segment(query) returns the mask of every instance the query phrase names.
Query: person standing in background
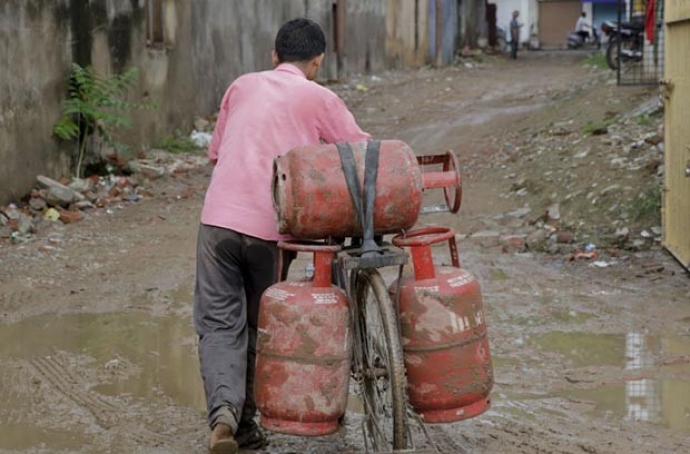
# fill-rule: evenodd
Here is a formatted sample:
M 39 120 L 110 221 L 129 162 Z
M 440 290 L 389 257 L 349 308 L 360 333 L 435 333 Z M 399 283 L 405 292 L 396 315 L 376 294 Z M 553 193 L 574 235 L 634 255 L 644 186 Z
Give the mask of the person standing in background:
M 512 19 L 510 23 L 511 47 L 511 59 L 517 59 L 517 53 L 519 44 L 520 36 L 520 29 L 523 25 L 518 22 L 519 11 L 515 10 L 512 15 Z
M 577 21 L 575 30 L 577 34 L 581 36 L 583 43 L 587 41 L 590 37 L 590 33 L 587 29 L 591 27 L 586 23 L 586 13 L 583 11 Z

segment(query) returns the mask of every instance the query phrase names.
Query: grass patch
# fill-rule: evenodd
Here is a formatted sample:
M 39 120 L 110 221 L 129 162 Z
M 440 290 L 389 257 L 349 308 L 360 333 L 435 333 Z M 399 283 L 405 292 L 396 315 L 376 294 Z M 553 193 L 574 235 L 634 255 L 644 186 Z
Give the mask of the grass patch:
M 632 121 L 641 126 L 651 127 L 652 126 L 657 126 L 663 119 L 663 112 L 656 112 L 651 114 L 643 115 L 632 118 Z
M 654 124 L 654 120 L 645 114 L 644 116 L 635 117 L 633 120 L 636 123 L 641 126 L 651 126 Z
M 496 355 L 492 357 L 492 361 L 494 368 L 498 368 L 502 367 L 513 366 L 521 365 L 523 363 L 517 359 L 512 357 Z
M 592 66 L 598 69 L 608 69 L 608 65 L 604 54 L 599 52 L 585 59 L 584 64 L 588 66 Z
M 192 140 L 188 136 L 184 135 L 178 130 L 173 134 L 167 136 L 160 140 L 156 146 L 158 148 L 164 149 L 172 153 L 188 153 L 200 150 Z
M 506 272 L 502 269 L 498 268 L 496 268 L 492 270 L 491 275 L 491 279 L 494 281 L 501 281 L 509 279 L 509 277 Z
M 564 310 L 557 310 L 551 312 L 552 318 L 560 322 L 569 323 L 583 323 L 590 319 L 594 317 L 594 315 L 581 312 L 572 311 Z
M 631 218 L 635 221 L 654 221 L 659 222 L 661 215 L 661 185 L 656 184 L 648 189 L 637 198 L 631 202 L 629 213 Z
M 611 125 L 615 123 L 615 118 L 611 118 L 598 122 L 592 121 L 588 122 L 584 127 L 583 125 L 582 132 L 585 134 L 590 134 L 605 133 Z

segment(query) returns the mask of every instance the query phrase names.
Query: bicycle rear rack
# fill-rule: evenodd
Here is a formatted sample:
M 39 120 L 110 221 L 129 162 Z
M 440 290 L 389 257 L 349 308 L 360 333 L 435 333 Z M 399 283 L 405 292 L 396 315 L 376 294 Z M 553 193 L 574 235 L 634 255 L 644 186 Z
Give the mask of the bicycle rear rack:
M 339 264 L 344 270 L 361 269 L 376 268 L 392 266 L 399 266 L 407 264 L 408 260 L 408 255 L 401 249 L 389 243 L 381 243 L 379 253 L 366 256 L 362 256 L 362 250 L 360 247 L 346 248 L 337 253 L 337 260 Z

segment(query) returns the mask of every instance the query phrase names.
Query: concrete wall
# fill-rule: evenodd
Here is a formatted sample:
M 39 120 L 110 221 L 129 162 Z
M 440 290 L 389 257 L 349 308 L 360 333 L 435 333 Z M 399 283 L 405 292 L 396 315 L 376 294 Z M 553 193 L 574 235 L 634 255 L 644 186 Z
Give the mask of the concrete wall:
M 0 4 L 0 202 L 25 195 L 37 173 L 60 175 L 69 171 L 69 152 L 50 139 L 53 123 L 59 118 L 59 107 L 65 92 L 62 75 L 71 62 L 71 51 L 69 45 L 70 30 L 67 18 L 69 13 L 67 0 L 36 1 L 22 0 L 3 0 Z
M 288 19 L 304 15 L 322 24 L 329 41 L 326 62 L 321 74 L 324 79 L 336 79 L 338 70 L 332 42 L 334 26 L 333 0 L 163 0 L 165 43 L 157 46 L 147 46 L 145 0 L 1 0 L 0 5 L 0 204 L 25 195 L 34 184 L 36 175 L 45 174 L 54 178 L 69 175 L 75 148 L 74 144 L 60 143 L 52 138 L 52 125 L 59 119 L 61 106 L 66 96 L 70 66 L 73 61 L 85 66 L 91 64 L 102 74 L 114 74 L 131 67 L 139 68 L 140 82 L 131 100 L 155 102 L 157 110 L 133 113 L 134 126 L 119 136 L 121 140 L 136 150 L 153 144 L 176 129 L 188 131 L 196 116 L 214 113 L 226 88 L 233 79 L 246 72 L 271 68 L 270 56 L 276 31 Z M 386 65 L 386 3 L 382 0 L 349 0 L 346 27 L 346 73 L 380 72 Z
M 458 8 L 457 0 L 442 0 L 442 7 L 441 16 L 443 27 L 441 46 L 442 59 L 444 64 L 453 63 L 458 42 L 458 36 L 460 33 L 459 26 L 461 23 Z M 436 51 L 436 2 L 433 0 L 428 1 L 428 33 L 429 47 L 428 51 L 431 59 L 435 59 Z
M 348 0 L 348 12 L 346 30 L 347 73 L 365 73 L 382 71 L 386 66 L 386 49 L 385 44 L 387 35 L 386 22 L 386 0 Z M 325 3 L 331 4 L 332 0 Z
M 386 41 L 386 60 L 389 67 L 398 68 L 423 65 L 429 62 L 429 0 L 387 0 L 386 23 L 387 36 Z

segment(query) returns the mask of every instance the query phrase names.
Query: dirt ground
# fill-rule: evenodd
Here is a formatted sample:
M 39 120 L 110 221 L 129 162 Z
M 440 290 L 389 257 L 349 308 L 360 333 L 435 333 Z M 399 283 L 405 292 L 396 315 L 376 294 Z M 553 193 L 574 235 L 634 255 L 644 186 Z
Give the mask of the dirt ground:
M 505 453 L 544 454 L 690 453 L 690 282 L 686 273 L 661 248 L 651 229 L 660 222 L 655 217 L 626 216 L 628 205 L 643 199 L 659 167 L 651 161 L 660 149 L 648 144 L 627 148 L 626 143 L 658 133 L 658 119 L 627 123 L 621 116 L 655 95 L 651 88 L 616 88 L 610 73 L 584 65 L 580 54 L 525 53 L 517 63 L 491 57 L 444 69 L 388 73 L 333 87 L 349 102 L 362 126 L 378 137 L 405 139 L 419 154 L 455 150 L 463 168 L 464 196 L 460 215 L 440 214 L 423 217 L 419 224 L 453 226 L 459 233 L 462 264 L 477 276 L 482 286 L 496 379 L 490 411 L 468 422 L 433 427 L 430 432 L 441 452 L 474 454 Z M 150 182 L 150 197 L 115 210 L 92 210 L 84 221 L 68 225 L 57 224 L 25 244 L 0 244 L 0 453 L 204 453 L 208 434 L 191 314 L 196 228 L 210 168 L 203 167 Z M 357 450 L 363 446 L 356 414 L 349 414 L 342 434 L 311 440 L 271 434 L 270 453 L 331 453 Z M 541 248 L 507 247 L 485 230 L 524 237 L 551 228 L 573 235 L 571 241 L 543 243 Z M 574 254 L 591 242 L 598 258 L 573 260 Z M 588 125 L 604 122 L 610 130 L 601 136 L 591 135 Z M 557 202 L 563 215 L 544 221 L 544 211 Z M 615 231 L 628 227 L 625 242 L 614 248 Z M 437 262 L 448 262 L 444 249 L 438 248 Z M 519 208 L 527 208 L 520 217 L 504 215 Z M 296 262 L 293 273 L 307 262 Z

